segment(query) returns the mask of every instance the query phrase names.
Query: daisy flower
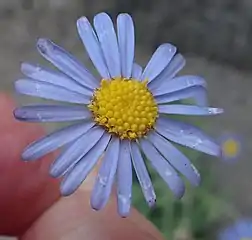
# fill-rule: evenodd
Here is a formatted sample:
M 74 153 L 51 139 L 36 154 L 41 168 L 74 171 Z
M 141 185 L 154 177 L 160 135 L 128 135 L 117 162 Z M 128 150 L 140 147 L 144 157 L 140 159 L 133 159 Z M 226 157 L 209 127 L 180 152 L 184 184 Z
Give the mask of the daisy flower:
M 219 235 L 218 240 L 251 240 L 252 238 L 252 219 L 240 219 L 233 224 L 222 231 Z
M 241 142 L 239 137 L 234 134 L 230 134 L 226 133 L 220 137 L 220 144 L 222 152 L 222 155 L 221 155 L 223 159 L 224 160 L 228 162 L 233 162 L 239 158 L 241 151 Z
M 128 216 L 131 204 L 132 174 L 133 167 L 139 182 L 144 196 L 149 206 L 153 206 L 156 200 L 154 188 L 145 164 L 145 159 L 149 160 L 151 165 L 160 175 L 177 198 L 181 198 L 186 190 L 178 172 L 182 173 L 194 185 L 199 185 L 200 175 L 187 158 L 171 142 L 177 143 L 214 156 L 220 156 L 220 146 L 199 129 L 191 125 L 169 118 L 169 115 L 214 115 L 222 113 L 222 109 L 207 107 L 206 86 L 204 79 L 196 76 L 175 76 L 184 65 L 185 61 L 182 55 L 177 53 L 176 47 L 168 43 L 162 44 L 154 53 L 144 69 L 134 61 L 135 34 L 133 21 L 130 15 L 126 14 L 117 15 L 116 30 L 111 19 L 106 13 L 98 13 L 93 20 L 93 28 L 86 17 L 81 17 L 77 22 L 78 32 L 90 58 L 101 77 L 97 79 L 74 57 L 48 39 L 38 39 L 37 48 L 40 54 L 55 66 L 59 71 L 49 69 L 36 65 L 22 63 L 21 70 L 27 77 L 16 81 L 15 86 L 17 93 L 53 100 L 67 102 L 73 105 L 30 105 L 17 108 L 13 113 L 18 120 L 33 122 L 55 122 L 72 121 L 71 125 L 53 133 L 31 144 L 23 151 L 22 158 L 26 161 L 32 161 L 40 158 L 46 154 L 64 146 L 62 152 L 52 164 L 49 172 L 54 178 L 63 177 L 60 190 L 63 196 L 70 195 L 77 189 L 97 163 L 98 159 L 103 155 L 102 161 L 91 196 L 91 207 L 97 210 L 102 209 L 108 201 L 114 182 L 117 190 L 118 211 L 121 216 Z M 196 105 L 169 104 L 175 101 L 189 98 L 195 99 Z

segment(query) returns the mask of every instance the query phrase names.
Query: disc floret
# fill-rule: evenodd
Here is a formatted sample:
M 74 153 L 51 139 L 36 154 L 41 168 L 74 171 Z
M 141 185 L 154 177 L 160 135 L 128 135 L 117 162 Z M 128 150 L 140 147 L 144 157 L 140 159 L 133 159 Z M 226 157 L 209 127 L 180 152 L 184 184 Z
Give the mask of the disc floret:
M 139 81 L 134 79 L 117 78 L 110 80 L 103 79 L 101 82 L 101 86 L 94 92 L 92 100 L 88 107 L 93 114 L 95 122 L 99 125 L 104 127 L 110 133 L 117 135 L 122 139 L 128 139 L 133 140 L 145 136 L 149 130 L 153 128 L 155 122 L 158 116 L 158 108 L 153 96 L 147 87 L 147 81 Z

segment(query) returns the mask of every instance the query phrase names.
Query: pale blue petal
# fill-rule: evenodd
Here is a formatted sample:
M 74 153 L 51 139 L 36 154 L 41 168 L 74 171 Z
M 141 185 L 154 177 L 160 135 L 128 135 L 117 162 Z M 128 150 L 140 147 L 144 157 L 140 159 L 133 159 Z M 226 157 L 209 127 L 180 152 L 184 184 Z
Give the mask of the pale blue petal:
M 131 152 L 131 156 L 134 168 L 139 182 L 144 196 L 146 201 L 150 207 L 154 206 L 156 201 L 156 195 L 147 169 L 144 161 L 140 152 L 139 147 L 135 142 L 131 142 L 131 149 L 130 147 Z
M 130 15 L 125 13 L 123 14 L 119 14 L 117 18 L 117 26 L 118 42 L 120 55 L 121 65 L 122 76 L 129 79 L 131 77 L 133 61 L 134 59 L 135 44 L 134 25 L 133 21 Z
M 110 78 L 108 70 L 98 39 L 90 23 L 86 17 L 81 17 L 77 22 L 77 26 L 78 32 L 87 51 L 91 60 L 102 78 L 106 79 Z
M 176 47 L 170 44 L 166 43 L 161 45 L 160 45 L 154 53 L 151 58 L 143 72 L 140 79 L 143 80 L 147 79 L 149 83 L 157 77 L 167 66 L 173 57 L 176 52 Z
M 241 239 L 239 235 L 234 229 L 230 229 L 232 230 L 231 232 L 229 228 L 227 231 L 221 233 L 218 239 L 219 240 L 242 240 L 242 237 Z M 246 238 L 244 239 L 246 240 Z
M 174 57 L 170 62 L 166 68 L 162 71 L 162 73 L 157 76 L 152 82 L 148 83 L 148 88 L 151 90 L 153 90 L 157 88 L 165 81 L 171 80 L 185 65 L 185 61 L 186 62 L 184 58 L 181 54 L 178 54 L 174 56 Z
M 220 156 L 221 151 L 220 146 L 217 145 L 214 140 L 209 137 L 202 131 L 198 128 L 189 124 L 184 123 L 179 121 L 166 118 L 162 117 L 160 117 L 157 121 L 155 127 L 158 133 L 162 135 L 166 138 L 172 141 L 190 148 L 209 154 L 209 155 Z
M 133 65 L 132 72 L 132 78 L 138 80 L 140 80 L 140 78 L 142 74 L 142 70 L 143 70 L 141 66 L 138 64 L 134 63 Z
M 83 134 L 89 130 L 94 124 L 93 122 L 90 121 L 79 124 L 72 125 L 61 129 L 46 136 L 28 145 L 22 154 L 22 157 L 25 161 L 36 160 L 45 155 L 51 152 L 76 139 Z
M 203 78 L 196 76 L 185 75 L 185 76 L 176 77 L 169 81 L 165 81 L 157 88 L 152 90 L 153 96 L 158 96 L 166 94 L 171 93 L 188 88 L 195 86 L 200 86 L 206 88 L 207 86 L 206 82 Z
M 48 105 L 45 104 L 41 105 L 29 105 L 17 108 L 14 110 L 14 114 L 15 118 L 22 121 L 37 122 L 56 122 L 69 121 L 87 119 L 92 117 L 91 112 L 87 109 L 82 106 L 70 106 L 52 105 Z
M 51 176 L 55 177 L 55 178 L 59 177 L 63 175 L 76 164 L 77 164 L 84 155 L 88 153 L 93 146 L 97 143 L 104 133 L 104 129 L 98 126 L 92 128 L 87 132 L 85 133 L 75 141 L 61 153 L 53 163 L 51 166 L 50 171 Z
M 92 96 L 93 92 L 93 91 L 81 85 L 77 82 L 64 74 L 58 71 L 54 71 L 48 68 L 41 67 L 40 65 L 34 65 L 27 63 L 22 63 L 21 65 L 21 69 L 22 73 L 29 77 L 33 79 L 63 87 L 70 90 L 71 91 L 77 92 L 83 94 L 87 96 Z
M 120 149 L 118 166 L 117 171 L 117 191 L 118 211 L 120 215 L 120 216 L 125 217 L 129 215 L 131 206 L 132 186 L 132 165 L 131 161 L 129 141 L 127 140 L 122 140 L 120 144 Z
M 185 189 L 184 183 L 177 173 L 169 163 L 162 156 L 150 142 L 145 139 L 140 139 L 140 144 L 144 153 L 149 160 L 151 164 L 170 188 L 176 198 L 180 198 L 184 195 Z
M 106 150 L 105 155 L 102 161 L 96 180 L 91 196 L 91 205 L 93 209 L 98 210 L 102 209 L 106 204 L 108 202 L 109 198 L 112 188 L 114 182 L 114 178 L 116 173 L 118 162 L 120 147 L 120 142 L 119 138 L 115 137 L 112 137 L 110 144 L 108 145 L 108 149 Z
M 101 138 L 91 150 L 76 164 L 70 172 L 66 174 L 61 184 L 60 190 L 62 195 L 65 196 L 72 195 L 70 194 L 74 193 L 81 184 L 92 170 L 105 150 L 109 142 L 111 135 L 105 132 L 103 136 Z
M 72 78 L 82 85 L 88 88 L 93 89 L 97 88 L 99 86 L 97 81 L 94 77 L 78 60 L 68 53 L 62 48 L 58 46 L 51 41 L 47 39 L 39 39 L 37 43 L 37 46 L 38 50 L 42 56 L 50 62 L 56 67 L 68 76 Z
M 174 104 L 173 105 L 169 104 L 167 105 L 159 105 L 158 108 L 158 112 L 160 113 L 169 114 L 188 115 L 202 115 L 200 116 L 215 115 L 221 114 L 223 113 L 223 109 L 210 107 L 202 107 L 190 105 Z
M 155 101 L 159 104 L 167 103 L 176 101 L 181 100 L 188 99 L 192 99 L 194 100 L 196 105 L 201 106 L 207 106 L 208 104 L 207 92 L 205 88 L 197 86 L 193 87 L 187 88 L 186 89 L 163 95 L 155 97 Z
M 228 226 L 228 227 L 221 231 L 219 235 L 218 236 L 218 240 L 246 240 L 252 239 L 252 230 L 251 232 L 252 226 L 252 220 L 249 218 L 240 218 L 231 225 Z
M 112 20 L 110 18 L 106 13 L 98 13 L 94 18 L 94 26 L 104 55 L 109 72 L 112 78 L 121 76 L 121 68 L 119 50 L 118 45 L 117 38 Z
M 180 151 L 171 143 L 160 135 L 155 132 L 151 132 L 148 136 L 148 138 L 157 149 L 171 164 L 174 167 L 184 175 L 193 185 L 198 186 L 200 182 L 200 175 L 196 169 L 190 162 L 186 156 Z
M 246 240 L 247 237 L 249 239 L 252 238 L 252 230 L 251 232 L 252 226 L 252 220 L 249 218 L 245 218 L 237 220 L 233 229 L 241 239 L 245 239 Z
M 91 97 L 75 92 L 69 90 L 65 88 L 48 83 L 43 82 L 30 79 L 20 79 L 15 82 L 15 88 L 18 93 L 26 95 L 52 100 L 68 102 L 70 103 L 87 104 L 90 102 Z

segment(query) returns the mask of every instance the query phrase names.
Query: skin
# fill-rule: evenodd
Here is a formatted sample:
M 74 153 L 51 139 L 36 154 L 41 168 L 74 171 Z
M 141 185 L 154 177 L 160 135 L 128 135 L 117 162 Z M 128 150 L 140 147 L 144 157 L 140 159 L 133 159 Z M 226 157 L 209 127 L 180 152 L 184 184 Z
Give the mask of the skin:
M 91 209 L 89 203 L 89 199 L 96 172 L 91 173 L 89 177 L 76 193 L 69 197 L 61 198 L 59 192 L 59 180 L 52 179 L 48 173 L 48 169 L 54 157 L 53 154 L 49 155 L 40 160 L 28 163 L 21 161 L 20 157 L 22 151 L 29 143 L 45 134 L 44 129 L 37 124 L 26 123 L 20 122 L 14 119 L 12 112 L 15 107 L 15 103 L 11 97 L 5 94 L 0 94 L 0 114 L 1 118 L 0 125 L 0 216 L 0 235 L 18 236 L 21 240 L 65 240 L 69 239 L 74 240 L 80 239 L 97 240 L 114 240 L 134 239 L 138 240 L 159 239 L 163 239 L 161 235 L 154 226 L 133 208 L 128 218 L 120 218 L 116 211 L 116 199 L 113 194 L 109 203 L 104 210 L 97 212 Z

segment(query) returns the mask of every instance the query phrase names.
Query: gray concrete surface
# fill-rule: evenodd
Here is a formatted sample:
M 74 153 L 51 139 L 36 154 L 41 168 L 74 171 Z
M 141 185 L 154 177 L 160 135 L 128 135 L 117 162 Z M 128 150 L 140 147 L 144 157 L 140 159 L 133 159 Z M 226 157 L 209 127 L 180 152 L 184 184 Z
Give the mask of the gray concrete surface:
M 186 53 L 187 65 L 183 72 L 193 74 L 205 76 L 209 86 L 209 95 L 211 105 L 225 108 L 225 114 L 207 121 L 210 125 L 209 131 L 217 136 L 222 132 L 229 131 L 234 132 L 241 136 L 243 140 L 243 151 L 239 162 L 235 165 L 227 165 L 213 158 L 215 173 L 219 180 L 219 187 L 230 194 L 230 201 L 238 206 L 243 213 L 252 213 L 252 198 L 251 183 L 252 179 L 251 170 L 252 162 L 250 158 L 252 154 L 252 129 L 251 125 L 252 115 L 252 97 L 251 93 L 252 85 L 252 72 L 239 71 L 233 67 L 227 65 L 209 61 L 205 58 L 190 55 Z M 36 39 L 41 36 L 45 36 L 52 39 L 70 51 L 74 53 L 87 64 L 90 64 L 79 40 L 75 27 L 75 21 L 80 15 L 80 9 L 61 7 L 63 6 L 52 1 L 45 1 L 43 6 L 34 10 L 20 10 L 15 3 L 9 1 L 10 7 L 6 7 L 0 5 L 0 69 L 1 75 L 0 90 L 12 93 L 13 89 L 13 81 L 20 76 L 19 65 L 21 61 L 33 61 L 45 63 L 36 52 L 35 45 Z M 137 55 L 140 63 L 146 63 L 151 50 L 146 47 L 146 44 L 142 45 L 140 40 Z M 99 9 L 88 5 L 87 9 L 83 9 L 83 14 L 96 12 Z M 50 4 L 55 4 L 52 11 L 47 8 Z M 109 5 L 111 1 L 108 1 L 108 7 Z M 65 1 L 66 4 L 70 2 Z

